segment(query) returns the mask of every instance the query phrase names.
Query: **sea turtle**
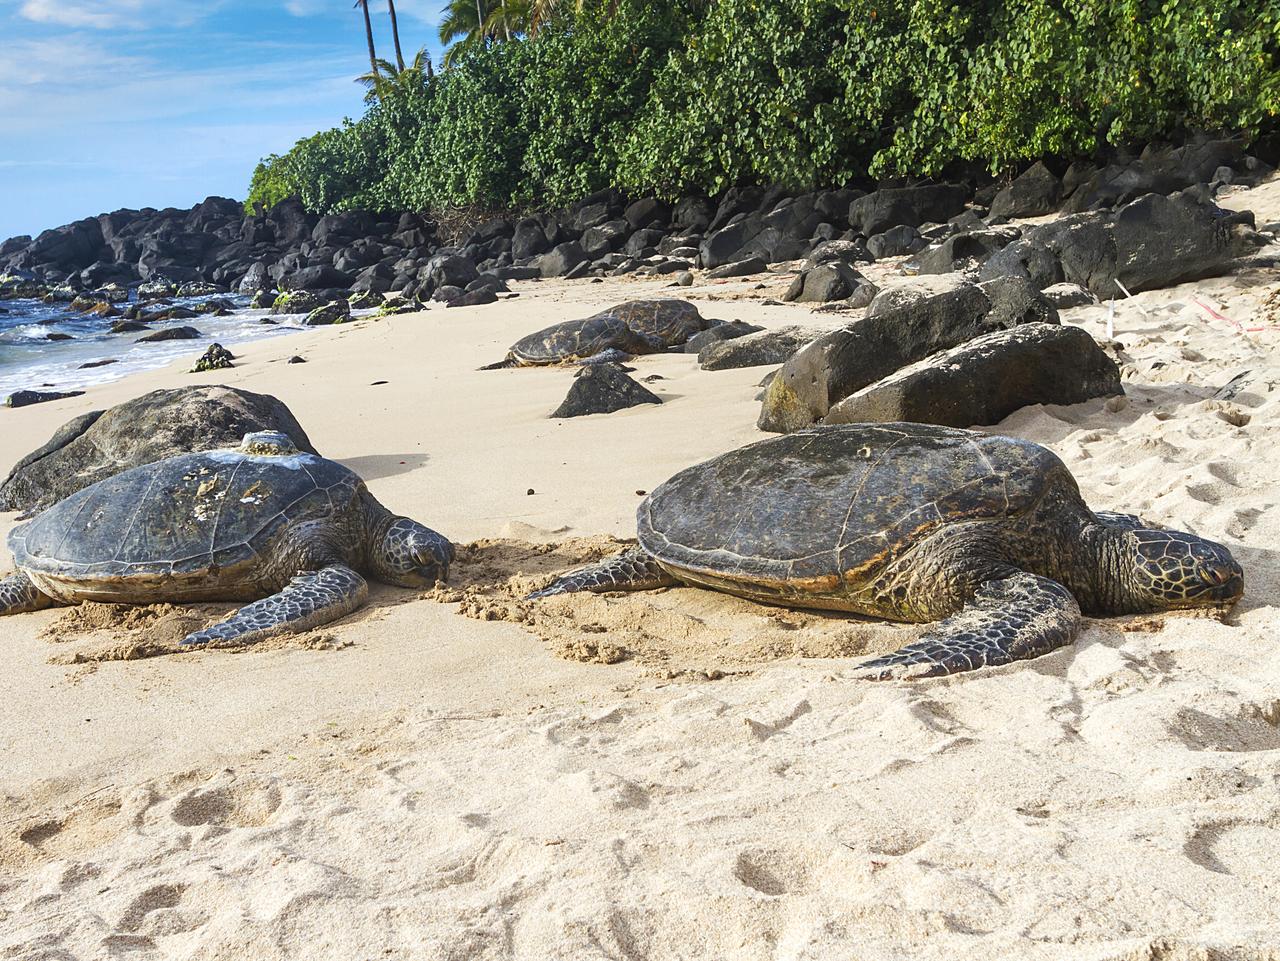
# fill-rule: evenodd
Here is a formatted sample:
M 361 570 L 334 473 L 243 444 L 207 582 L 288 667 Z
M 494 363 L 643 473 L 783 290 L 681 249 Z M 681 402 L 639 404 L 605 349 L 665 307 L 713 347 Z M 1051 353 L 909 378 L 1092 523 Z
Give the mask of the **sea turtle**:
M 254 600 L 223 622 L 188 636 L 182 643 L 194 645 L 213 641 L 251 643 L 276 633 L 306 630 L 342 617 L 364 603 L 368 586 L 357 570 L 402 587 L 424 587 L 446 578 L 454 548 L 443 536 L 412 520 L 393 515 L 373 498 L 357 475 L 336 462 L 298 451 L 286 435 L 274 432 L 247 433 L 239 447 L 180 455 L 131 469 L 76 492 L 10 533 L 9 541 L 19 572 L 0 582 L 0 615 L 86 601 L 145 604 L 165 601 Z
M 660 299 L 625 302 L 583 319 L 562 322 L 524 337 L 512 346 L 505 360 L 481 369 L 494 369 L 561 364 L 585 359 L 611 348 L 628 354 L 651 354 L 684 344 L 689 337 L 720 322 L 703 319 L 695 305 L 682 300 Z
M 815 427 L 749 445 L 680 472 L 653 491 L 638 508 L 638 547 L 560 577 L 532 598 L 577 591 L 639 590 L 686 583 L 775 604 L 852 612 L 902 622 L 939 622 L 916 643 L 865 663 L 862 676 L 877 680 L 947 674 L 1038 656 L 1069 643 L 1081 624 L 1081 610 L 1095 616 L 1233 604 L 1243 593 L 1243 571 L 1225 547 L 1190 534 L 1151 528 L 1134 516 L 1090 511 L 1069 471 L 1051 451 L 1028 441 L 930 425 L 891 423 Z

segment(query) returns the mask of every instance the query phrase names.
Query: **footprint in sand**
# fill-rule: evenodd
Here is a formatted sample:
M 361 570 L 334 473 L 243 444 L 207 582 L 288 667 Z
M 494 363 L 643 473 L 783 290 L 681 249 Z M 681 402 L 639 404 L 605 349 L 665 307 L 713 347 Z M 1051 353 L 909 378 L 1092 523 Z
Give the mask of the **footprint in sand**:
M 1168 723 L 1168 730 L 1193 751 L 1236 753 L 1280 750 L 1280 728 L 1276 725 L 1280 717 L 1280 701 L 1266 704 L 1243 704 L 1236 716 L 1218 716 L 1191 708 L 1182 708 Z
M 1213 821 L 1199 827 L 1184 845 L 1183 852 L 1191 861 L 1212 872 L 1242 877 L 1269 878 L 1274 875 L 1274 866 L 1280 858 L 1280 831 L 1263 821 Z
M 744 885 L 766 896 L 775 897 L 806 892 L 810 886 L 812 867 L 808 857 L 798 852 L 780 848 L 749 848 L 739 853 L 735 858 L 732 871 L 735 878 Z
M 268 781 L 258 783 L 237 781 L 229 784 L 193 789 L 180 796 L 171 811 L 172 820 L 183 827 L 194 827 L 208 825 L 223 827 L 253 827 L 266 823 L 281 804 L 282 796 L 278 785 Z
M 118 931 L 129 933 L 137 932 L 153 912 L 176 908 L 181 901 L 187 886 L 183 884 L 163 884 L 150 887 L 139 894 L 129 903 L 116 927 Z

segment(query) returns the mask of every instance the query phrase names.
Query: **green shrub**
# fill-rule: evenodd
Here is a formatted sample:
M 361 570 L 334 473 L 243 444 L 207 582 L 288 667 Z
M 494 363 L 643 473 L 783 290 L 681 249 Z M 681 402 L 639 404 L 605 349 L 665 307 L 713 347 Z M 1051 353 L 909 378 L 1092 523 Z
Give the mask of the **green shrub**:
M 984 164 L 995 172 L 1038 157 L 1087 155 L 1107 145 L 1135 144 L 1198 130 L 1253 134 L 1275 129 L 1280 106 L 1280 2 L 1276 0 L 728 0 L 681 5 L 637 0 L 589 0 L 576 20 L 563 17 L 531 38 L 474 46 L 424 86 L 396 92 L 357 120 L 304 139 L 284 155 L 267 157 L 254 172 L 248 201 L 272 204 L 295 193 L 315 213 L 354 207 L 388 210 L 465 206 L 558 205 L 608 185 L 672 195 L 698 189 L 714 194 L 738 182 L 777 183 L 799 188 L 840 184 L 859 175 L 936 174 L 955 161 Z

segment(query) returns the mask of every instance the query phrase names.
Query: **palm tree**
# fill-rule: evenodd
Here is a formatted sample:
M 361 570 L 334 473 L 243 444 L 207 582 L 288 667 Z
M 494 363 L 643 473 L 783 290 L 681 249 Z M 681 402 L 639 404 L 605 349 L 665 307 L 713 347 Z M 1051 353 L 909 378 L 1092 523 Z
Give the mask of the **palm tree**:
M 398 68 L 401 72 L 405 70 L 405 62 L 402 55 L 400 41 L 398 31 L 398 22 L 395 7 L 394 0 L 388 0 L 389 13 L 393 36 L 394 46 Z
M 376 54 L 371 21 L 368 5 L 368 0 L 356 0 L 354 6 L 362 9 L 364 18 L 371 69 L 371 73 L 375 86 L 380 83 L 379 64 L 379 59 Z
M 449 4 L 444 8 L 439 26 L 439 40 L 446 48 L 444 63 L 449 67 L 463 52 L 485 43 L 487 36 L 485 19 L 487 12 L 483 0 L 450 0 Z
M 419 92 L 426 87 L 428 79 L 433 76 L 433 70 L 429 56 L 424 48 L 417 52 L 411 64 L 399 69 L 380 57 L 377 62 L 378 72 L 371 71 L 356 78 L 356 82 L 364 85 L 367 89 L 365 100 L 370 103 L 393 96 Z

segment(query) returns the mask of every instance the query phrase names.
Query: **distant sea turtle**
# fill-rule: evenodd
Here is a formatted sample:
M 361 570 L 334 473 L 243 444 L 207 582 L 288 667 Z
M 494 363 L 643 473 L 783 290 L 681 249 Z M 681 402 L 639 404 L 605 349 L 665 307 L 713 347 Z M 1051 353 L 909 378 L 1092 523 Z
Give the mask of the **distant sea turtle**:
M 395 516 L 375 500 L 357 475 L 335 462 L 297 450 L 287 436 L 272 431 L 245 435 L 241 447 L 181 455 L 128 470 L 76 492 L 11 533 L 8 540 L 20 572 L 0 582 L 0 615 L 87 601 L 145 604 L 166 601 L 255 600 L 221 623 L 186 637 L 184 645 L 221 641 L 251 643 L 273 634 L 310 629 L 348 614 L 366 601 L 367 583 L 357 570 L 402 587 L 425 587 L 445 578 L 454 552 L 447 539 L 413 520 Z
M 720 323 L 703 319 L 695 305 L 685 301 L 666 299 L 625 302 L 587 318 L 563 322 L 526 336 L 513 345 L 505 359 L 481 369 L 495 369 L 568 363 L 584 359 L 610 349 L 631 354 L 651 354 L 681 345 L 692 335 Z
M 640 590 L 682 583 L 704 586 L 767 603 L 853 612 L 903 622 L 940 622 L 917 642 L 861 665 L 870 679 L 907 678 L 947 674 L 1038 656 L 1069 643 L 1080 626 L 1082 610 L 1095 616 L 1232 604 L 1243 592 L 1243 571 L 1224 547 L 1190 534 L 1149 528 L 1134 516 L 1089 511 L 1069 470 L 1050 450 L 1026 441 L 928 425 L 892 423 L 816 427 L 744 447 L 683 471 L 654 490 L 638 509 L 639 547 L 563 576 L 531 598 L 576 591 Z

